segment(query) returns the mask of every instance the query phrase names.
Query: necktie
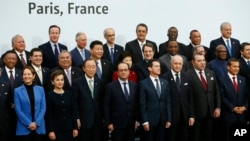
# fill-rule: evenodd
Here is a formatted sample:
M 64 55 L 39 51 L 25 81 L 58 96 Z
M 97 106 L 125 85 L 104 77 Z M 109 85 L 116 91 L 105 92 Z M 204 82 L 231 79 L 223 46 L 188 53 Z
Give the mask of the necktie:
M 23 57 L 23 54 L 20 54 L 21 61 L 24 67 L 25 65 L 26 67 L 26 63 Z
M 161 93 L 159 83 L 158 79 L 155 79 L 156 83 L 156 91 L 159 98 Z
M 54 44 L 54 51 L 55 59 L 58 65 L 58 60 L 59 52 L 57 48 L 57 44 Z
M 174 74 L 176 75 L 176 86 L 178 91 L 180 92 L 180 85 L 181 87 L 180 79 L 178 74 Z
M 42 85 L 43 80 L 42 76 L 42 72 L 40 68 L 38 69 L 37 70 L 37 74 L 40 80 L 40 81 Z
M 11 69 L 9 72 L 10 73 L 10 77 L 9 78 L 12 89 L 14 86 L 14 80 L 13 71 Z
M 129 97 L 128 88 L 127 90 L 126 84 L 128 83 L 124 82 L 123 84 L 124 88 L 124 94 L 127 101 L 128 101 Z
M 112 64 L 114 64 L 114 48 L 110 48 L 111 50 L 111 54 L 110 55 Z
M 85 60 L 85 54 L 83 49 L 81 49 L 81 55 L 83 60 Z
M 94 93 L 93 80 L 91 78 L 89 81 L 89 86 L 91 93 L 92 98 L 94 98 L 93 92 Z
M 208 88 L 207 83 L 204 77 L 203 76 L 202 72 L 201 71 L 199 72 L 202 85 L 205 90 L 209 89 Z
M 250 69 L 250 61 L 247 61 L 248 68 Z
M 71 87 L 71 74 L 70 69 L 65 70 L 67 71 L 67 77 L 70 85 Z
M 229 40 L 227 38 L 226 43 L 228 44 L 226 44 L 228 52 L 229 52 L 230 58 L 231 56 L 231 46 Z
M 100 63 L 98 62 L 96 62 L 97 66 L 96 69 L 96 71 L 98 78 L 102 79 L 101 78 L 101 70 L 98 64 Z
M 237 77 L 232 77 L 233 81 L 233 85 L 236 92 L 238 92 L 238 86 L 235 79 Z

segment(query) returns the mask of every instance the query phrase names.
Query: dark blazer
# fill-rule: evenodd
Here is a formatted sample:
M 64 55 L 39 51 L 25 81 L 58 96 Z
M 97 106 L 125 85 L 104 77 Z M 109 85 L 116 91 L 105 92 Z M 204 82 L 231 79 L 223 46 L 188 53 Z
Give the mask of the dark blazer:
M 138 81 L 139 81 L 143 80 L 149 76 L 148 66 L 146 60 L 143 60 L 141 61 L 136 64 L 135 63 L 134 69 L 137 73 L 138 77 Z
M 168 82 L 164 79 L 160 78 L 161 92 L 160 99 L 158 96 L 154 85 L 150 78 L 151 77 L 149 77 L 139 83 L 139 105 L 140 109 L 141 123 L 149 122 L 150 127 L 154 127 L 159 125 L 159 123 L 163 126 L 165 127 L 166 123 L 167 122 L 171 122 L 171 101 Z
M 226 75 L 220 79 L 220 89 L 222 101 L 222 116 L 224 119 L 226 123 L 232 124 L 236 122 L 238 120 L 244 123 L 246 123 L 246 114 L 242 114 L 240 115 L 233 112 L 232 111 L 234 107 L 239 106 L 246 106 L 244 107 L 248 108 L 248 95 L 247 86 L 245 78 L 239 75 L 237 75 L 238 92 L 235 91 L 233 84 L 231 80 L 228 75 Z
M 113 68 L 112 64 L 108 61 L 104 59 L 99 60 L 101 61 L 102 69 L 102 73 L 101 80 L 102 80 L 104 84 L 106 84 L 112 81 Z
M 47 76 L 50 70 L 49 69 L 45 67 L 41 67 L 42 73 L 43 81 L 42 83 L 37 74 L 37 72 L 33 66 L 31 65 L 30 65 L 35 71 L 35 84 L 39 86 L 46 86 L 46 81 L 48 80 L 46 80 L 48 76 Z
M 82 65 L 84 60 L 83 60 L 81 55 L 76 46 L 75 48 L 70 51 L 70 53 L 72 57 L 72 66 L 78 67 L 82 67 L 80 66 Z M 86 59 L 90 58 L 91 55 L 89 50 L 85 49 L 84 48 L 85 58 Z
M 191 43 L 185 47 L 187 47 L 187 56 L 186 56 L 188 61 L 191 61 L 193 56 L 193 49 L 194 47 Z M 205 46 L 201 45 L 203 46 L 206 53 L 205 57 L 206 61 L 209 61 L 209 48 Z
M 12 50 L 16 53 L 17 57 L 17 62 L 15 66 L 15 68 L 22 70 L 23 66 L 24 67 L 19 56 L 18 55 L 14 50 L 14 49 Z M 30 52 L 26 51 L 25 52 L 26 56 L 26 60 L 27 60 L 26 64 L 29 65 L 31 64 L 30 57 Z
M 131 41 L 127 43 L 126 42 L 125 49 L 125 50 L 130 52 L 132 55 L 132 60 L 134 64 L 138 63 L 139 61 L 143 60 L 142 50 L 141 49 L 137 39 Z M 146 40 L 146 43 L 151 43 L 155 49 L 154 58 L 158 58 L 158 55 L 157 46 L 155 42 L 148 40 Z
M 168 43 L 170 41 L 166 41 L 166 42 L 160 44 L 159 47 L 159 57 L 160 57 L 167 53 L 167 49 Z M 179 47 L 178 54 L 179 54 L 183 55 L 187 57 L 187 50 L 186 45 L 182 44 L 184 43 L 177 42 Z
M 190 102 L 190 95 L 191 97 L 189 85 L 189 80 L 188 76 L 183 73 L 180 74 L 180 80 L 181 84 L 180 89 L 180 93 L 178 90 L 176 86 L 176 83 L 172 74 L 171 71 L 169 71 L 161 76 L 162 78 L 167 80 L 168 81 L 170 86 L 171 104 L 172 110 L 171 108 L 172 116 L 172 124 L 177 124 L 181 121 L 179 120 L 184 118 L 180 116 L 184 116 L 185 123 L 188 123 L 190 117 L 194 118 L 194 110 L 192 106 L 190 106 L 194 104 Z
M 2 80 L 2 77 L 0 77 L 0 126 L 0 134 L 3 135 L 7 136 L 10 135 L 11 127 L 11 122 L 12 117 L 11 112 L 11 99 L 12 97 L 11 88 L 10 84 Z
M 85 129 L 89 129 L 93 128 L 94 123 L 98 126 L 100 127 L 104 124 L 102 123 L 103 117 L 103 85 L 101 81 L 101 80 L 96 77 L 94 77 L 94 98 L 92 98 L 90 89 L 89 88 L 88 83 L 85 77 L 85 76 L 86 75 L 82 76 L 73 81 L 73 85 L 72 92 L 76 101 L 77 105 L 77 114 L 79 118 L 80 116 L 80 120 L 82 124 L 81 127 Z
M 245 77 L 246 78 L 247 86 L 250 86 L 250 68 L 248 66 L 246 61 L 241 57 L 239 60 L 240 64 L 240 69 L 239 73 L 240 75 Z
M 194 69 L 192 69 L 187 71 L 187 75 L 189 78 L 190 85 L 191 91 L 191 96 L 193 101 L 190 103 L 194 103 L 195 118 L 200 119 L 202 119 L 208 116 L 213 117 L 214 110 L 221 107 L 221 98 L 220 96 L 218 84 L 214 73 L 213 71 L 206 69 L 205 68 L 205 73 L 206 79 L 208 86 L 208 90 L 206 91 L 203 87 L 199 77 L 196 73 Z
M 232 38 L 230 38 L 231 44 L 232 51 L 231 49 L 232 56 L 231 57 L 228 51 L 227 52 L 227 59 L 232 58 L 238 58 L 236 59 L 240 58 L 241 54 L 240 53 L 240 44 L 239 40 Z M 211 60 L 215 58 L 215 54 L 216 46 L 220 44 L 221 44 L 225 45 L 226 48 L 226 45 L 224 41 L 222 37 L 219 38 L 214 40 L 213 39 L 210 43 L 209 54 L 210 55 L 209 59 Z
M 219 80 L 219 78 L 225 76 L 223 75 L 227 75 L 227 61 L 225 60 L 223 61 L 216 58 L 214 59 L 207 64 L 209 65 L 207 65 L 209 69 L 214 71 L 216 76 L 217 80 Z
M 112 64 L 110 55 L 110 51 L 108 46 L 109 45 L 105 44 L 103 46 L 104 53 L 102 58 L 107 60 L 113 65 L 114 69 L 117 69 L 117 66 L 119 62 L 118 63 L 119 57 L 122 53 L 124 51 L 124 47 L 121 46 L 116 44 L 114 46 L 114 63 Z
M 54 68 L 58 66 L 58 59 L 55 59 L 54 53 L 51 46 L 50 42 L 46 42 L 48 43 L 45 43 L 41 45 L 38 46 L 38 48 L 42 49 L 43 55 L 43 59 L 42 66 L 46 67 L 50 69 Z M 63 50 L 68 50 L 66 46 L 62 44 L 58 43 L 60 51 L 59 49 L 59 53 Z
M 22 85 L 23 83 L 22 78 L 22 74 L 21 70 L 20 70 L 16 68 L 15 67 L 15 72 L 14 77 L 15 81 L 14 79 L 14 85 L 12 89 L 12 93 L 14 89 L 15 88 L 16 88 Z M 3 81 L 9 84 L 10 84 L 10 81 L 7 73 L 5 67 L 2 68 L 2 72 L 1 76 Z
M 117 129 L 126 128 L 131 121 L 133 122 L 138 121 L 138 108 L 136 104 L 137 104 L 138 93 L 137 84 L 131 81 L 128 81 L 129 89 L 129 100 L 127 101 L 120 83 L 119 80 L 116 80 L 112 82 L 108 84 L 107 84 L 105 93 L 104 98 L 104 105 L 103 103 L 104 109 L 104 117 L 106 124 L 106 125 L 113 124 L 115 129 Z

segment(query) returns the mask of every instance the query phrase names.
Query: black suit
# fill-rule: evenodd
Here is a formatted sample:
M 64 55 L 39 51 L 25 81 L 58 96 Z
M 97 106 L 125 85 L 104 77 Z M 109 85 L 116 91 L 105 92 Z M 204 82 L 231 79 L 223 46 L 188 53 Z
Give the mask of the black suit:
M 189 118 L 194 118 L 194 110 L 192 106 L 190 105 L 194 105 L 190 102 L 190 90 L 188 76 L 183 73 L 180 74 L 180 91 L 178 90 L 176 82 L 171 71 L 170 71 L 160 76 L 165 79 L 169 82 L 170 86 L 171 104 L 172 110 L 171 108 L 172 114 L 172 121 L 169 134 L 168 132 L 167 135 L 167 139 L 171 141 L 177 141 L 175 140 L 182 141 L 186 141 L 187 137 L 188 131 L 187 132 Z
M 18 55 L 15 51 L 14 49 L 12 50 L 16 53 L 17 57 L 17 62 L 15 66 L 15 68 L 22 70 L 23 68 L 24 67 L 22 62 L 21 61 L 20 56 L 18 56 Z M 26 56 L 26 65 L 30 65 L 31 64 L 30 57 L 30 52 L 26 51 L 24 51 Z
M 141 81 L 148 77 L 149 75 L 148 66 L 146 60 L 143 60 L 141 61 L 136 64 L 135 63 L 134 70 L 137 72 L 138 76 L 138 80 Z
M 132 81 L 128 81 L 129 91 L 129 98 L 130 99 L 126 100 L 122 87 L 119 81 L 117 80 L 110 83 L 106 86 L 106 91 L 104 97 L 104 117 L 106 124 L 106 125 L 113 124 L 114 128 L 114 130 L 112 134 L 112 141 L 134 141 L 135 123 L 135 121 L 138 121 L 138 115 L 137 117 L 138 112 L 137 101 L 137 84 L 133 83 Z
M 90 89 L 87 81 L 84 74 L 84 76 L 80 77 L 73 81 L 73 85 L 72 92 L 75 98 L 77 105 L 78 118 L 79 116 L 80 118 L 81 124 L 81 128 L 79 132 L 79 138 L 80 140 L 93 141 L 100 141 L 101 139 L 101 131 L 103 124 L 103 85 L 101 81 L 101 80 L 96 77 L 94 77 L 94 98 L 92 98 Z
M 119 61 L 119 57 L 122 53 L 124 50 L 125 49 L 121 46 L 116 44 L 114 46 L 114 51 L 113 49 L 114 53 L 114 60 L 113 64 L 111 60 L 110 49 L 107 44 L 104 44 L 103 47 L 104 53 L 102 57 L 102 58 L 107 60 L 113 65 L 114 69 L 116 69 L 119 62 L 117 61 Z
M 190 61 L 192 60 L 193 54 L 193 50 L 194 46 L 190 43 L 187 47 L 187 60 Z M 205 58 L 206 61 L 209 61 L 209 48 L 205 46 L 203 46 L 206 53 Z
M 167 53 L 168 42 L 170 41 L 166 41 L 166 42 L 160 44 L 159 47 L 159 57 L 160 57 Z M 178 43 L 179 51 L 178 49 L 178 54 L 179 54 L 183 55 L 187 57 L 187 50 L 186 45 L 182 44 L 184 43 L 176 42 Z
M 108 61 L 104 59 L 99 60 L 101 61 L 102 71 L 101 80 L 102 80 L 104 84 L 106 84 L 112 81 L 113 68 L 112 64 Z
M 33 66 L 31 65 L 30 65 L 35 71 L 35 84 L 39 86 L 46 86 L 46 80 L 48 76 L 47 76 L 50 70 L 48 68 L 42 67 L 41 66 L 42 76 L 42 83 L 39 77 L 38 76 L 37 72 Z
M 205 69 L 205 77 L 208 88 L 206 91 L 203 87 L 200 78 L 197 74 L 194 69 L 190 69 L 192 70 L 187 71 L 187 75 L 189 76 L 191 92 L 191 103 L 194 103 L 194 107 L 195 115 L 195 123 L 193 128 L 194 128 L 192 135 L 193 140 L 196 141 L 202 141 L 200 140 L 211 141 L 212 139 L 212 131 L 213 117 L 214 111 L 216 108 L 220 108 L 221 104 L 220 94 L 219 93 L 219 88 L 216 79 L 216 77 L 213 71 Z
M 125 50 L 130 52 L 132 55 L 132 60 L 134 64 L 138 63 L 139 61 L 143 60 L 142 50 L 139 44 L 137 39 L 131 41 L 127 43 L 126 42 L 125 49 Z M 155 42 L 148 40 L 146 40 L 146 43 L 151 43 L 153 46 L 155 51 L 154 56 L 154 58 L 158 58 L 158 55 L 157 46 Z
M 58 59 L 55 58 L 55 56 L 54 51 L 53 51 L 51 46 L 50 41 L 48 42 L 43 44 L 37 47 L 40 48 L 42 50 L 43 54 L 43 59 L 42 66 L 46 67 L 50 69 L 54 68 L 58 66 Z M 58 43 L 59 47 L 58 45 L 59 49 L 59 55 L 60 53 L 60 52 L 64 50 L 68 50 L 66 46 L 62 44 Z

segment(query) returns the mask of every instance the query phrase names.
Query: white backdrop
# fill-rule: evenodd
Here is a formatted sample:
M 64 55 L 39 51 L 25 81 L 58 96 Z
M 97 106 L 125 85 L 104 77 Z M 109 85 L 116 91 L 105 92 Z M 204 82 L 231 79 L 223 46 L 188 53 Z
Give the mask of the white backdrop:
M 202 35 L 202 44 L 209 46 L 210 40 L 220 37 L 220 32 L 219 27 L 222 22 L 227 21 L 231 23 L 233 28 L 233 37 L 240 39 L 241 42 L 250 41 L 250 20 L 249 16 L 250 12 L 250 0 L 176 0 L 172 1 L 168 0 L 32 0 L 1 0 L 0 5 L 0 54 L 9 49 L 11 49 L 11 39 L 14 35 L 19 34 L 23 35 L 28 50 L 41 44 L 48 41 L 48 27 L 53 24 L 58 24 L 61 28 L 61 34 L 59 42 L 67 45 L 70 50 L 75 46 L 75 34 L 80 31 L 82 31 L 86 33 L 88 37 L 88 44 L 95 39 L 105 41 L 103 37 L 103 30 L 108 27 L 113 27 L 116 31 L 116 42 L 121 45 L 124 46 L 126 42 L 135 39 L 135 28 L 138 23 L 144 23 L 148 25 L 149 29 L 147 38 L 156 42 L 158 45 L 167 40 L 167 29 L 171 26 L 177 27 L 179 31 L 178 41 L 188 45 L 189 41 L 189 32 L 193 29 L 198 29 Z M 86 7 L 91 6 L 97 7 L 99 6 L 108 8 L 107 14 L 81 14 L 79 9 L 77 14 L 74 7 L 69 15 L 68 7 L 69 3 L 74 3 L 70 5 Z M 45 6 L 49 7 L 46 14 L 45 12 Z M 54 9 L 58 9 L 60 14 L 55 14 L 58 12 Z M 35 4 L 37 6 L 33 8 Z

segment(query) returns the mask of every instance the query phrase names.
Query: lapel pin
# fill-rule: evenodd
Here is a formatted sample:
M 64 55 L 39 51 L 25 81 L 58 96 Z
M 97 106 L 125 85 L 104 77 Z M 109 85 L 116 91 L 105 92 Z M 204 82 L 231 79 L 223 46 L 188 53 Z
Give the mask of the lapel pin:
M 214 80 L 213 76 L 212 78 L 211 76 L 211 80 Z

